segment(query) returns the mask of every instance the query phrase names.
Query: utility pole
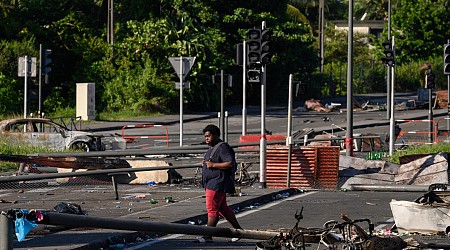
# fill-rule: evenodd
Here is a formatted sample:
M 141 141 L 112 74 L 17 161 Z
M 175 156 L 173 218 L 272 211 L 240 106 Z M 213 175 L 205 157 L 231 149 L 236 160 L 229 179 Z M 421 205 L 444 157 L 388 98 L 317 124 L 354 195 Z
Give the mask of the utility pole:
M 391 100 L 391 66 L 388 65 L 387 70 L 387 80 L 386 78 L 387 86 L 387 107 L 386 111 L 387 119 L 390 119 L 391 115 L 391 102 L 392 104 L 393 100 Z M 390 43 L 391 41 L 391 0 L 388 0 L 388 39 Z
M 320 72 L 323 73 L 324 71 L 324 0 L 319 0 L 319 40 L 320 60 Z
M 353 0 L 349 0 L 349 5 L 348 28 L 348 60 L 347 83 L 347 123 L 345 144 L 346 148 L 346 156 L 353 156 Z
M 220 137 L 220 138 L 226 142 L 227 140 L 227 129 L 228 129 L 226 125 L 225 120 L 228 115 L 224 110 L 225 92 L 224 79 L 226 74 L 224 74 L 224 70 L 221 70 L 220 75 L 220 104 L 219 123 L 219 127 L 221 132 Z M 227 75 L 228 79 L 228 87 L 232 87 L 232 77 L 231 75 Z M 215 82 L 215 76 L 217 75 L 213 75 L 212 77 L 213 85 Z

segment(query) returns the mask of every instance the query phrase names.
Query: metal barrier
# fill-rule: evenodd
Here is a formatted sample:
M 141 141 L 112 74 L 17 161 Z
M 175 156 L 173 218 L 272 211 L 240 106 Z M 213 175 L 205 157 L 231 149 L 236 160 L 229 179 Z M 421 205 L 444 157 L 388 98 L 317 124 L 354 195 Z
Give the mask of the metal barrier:
M 414 122 L 415 123 L 419 123 L 423 122 L 432 123 L 433 127 L 434 128 L 432 132 L 426 131 L 409 131 L 405 132 L 401 131 L 397 137 L 397 139 L 403 140 L 401 144 L 394 144 L 397 146 L 417 145 L 424 144 L 431 144 L 430 142 L 416 141 L 408 141 L 404 139 L 403 135 L 409 134 L 420 135 L 424 135 L 433 136 L 433 142 L 431 143 L 436 143 L 438 142 L 437 137 L 437 126 L 435 121 L 426 119 L 427 120 L 395 120 L 395 123 L 400 122 L 406 123 L 410 123 Z
M 442 136 L 447 138 L 447 142 L 450 138 L 450 131 L 448 127 L 446 130 L 440 130 L 439 127 L 439 123 L 443 120 L 450 120 L 450 118 L 448 117 L 445 117 L 437 119 L 436 123 L 436 127 L 435 129 L 437 133 L 436 138 L 436 142 L 445 142 L 445 140 L 439 140 L 439 136 Z
M 132 143 L 136 139 L 165 139 L 166 141 L 166 145 L 169 146 L 169 139 L 168 130 L 167 126 L 163 125 L 151 124 L 137 124 L 135 125 L 127 125 L 122 128 L 122 138 L 125 139 L 127 143 Z M 151 128 L 153 127 L 157 127 L 164 128 L 165 130 L 165 135 L 125 135 L 125 129 L 130 128 Z

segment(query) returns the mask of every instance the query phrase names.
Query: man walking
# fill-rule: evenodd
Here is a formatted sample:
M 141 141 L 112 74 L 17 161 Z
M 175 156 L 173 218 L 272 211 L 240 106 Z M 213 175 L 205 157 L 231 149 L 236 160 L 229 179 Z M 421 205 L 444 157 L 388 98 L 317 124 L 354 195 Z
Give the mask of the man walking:
M 204 159 L 202 163 L 202 185 L 205 189 L 206 193 L 206 206 L 208 215 L 207 226 L 216 227 L 219 219 L 219 215 L 223 217 L 236 229 L 242 229 L 232 209 L 227 205 L 226 196 L 227 193 L 235 194 L 234 176 L 236 165 L 235 152 L 229 145 L 220 139 L 220 129 L 216 126 L 211 124 L 206 126 L 203 130 L 205 141 L 210 147 L 204 156 Z M 212 236 L 203 236 L 197 238 L 197 242 L 201 243 L 212 242 Z M 239 238 L 233 238 L 232 241 L 234 242 L 239 240 Z

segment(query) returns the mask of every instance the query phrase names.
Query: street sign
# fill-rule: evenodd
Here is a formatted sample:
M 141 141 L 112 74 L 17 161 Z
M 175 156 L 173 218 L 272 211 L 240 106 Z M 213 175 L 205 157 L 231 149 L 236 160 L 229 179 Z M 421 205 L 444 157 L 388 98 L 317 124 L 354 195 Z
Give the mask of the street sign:
M 183 82 L 183 89 L 190 89 L 190 83 L 188 82 Z M 180 89 L 180 83 L 178 82 L 174 82 L 175 89 Z
M 169 57 L 169 60 L 177 74 L 180 79 L 181 79 L 180 75 L 182 75 L 182 79 L 184 80 L 191 69 L 195 61 L 196 57 Z M 181 68 L 180 69 L 181 58 L 183 59 L 182 70 L 182 72 L 180 72 Z
M 24 77 L 26 76 L 25 72 L 26 66 L 25 61 L 25 57 L 19 57 L 18 62 L 18 76 L 20 77 Z M 29 71 L 28 74 L 31 74 L 31 77 L 36 77 L 36 57 L 27 57 L 31 59 L 32 60 L 27 63 L 31 63 L 31 68 L 28 68 Z

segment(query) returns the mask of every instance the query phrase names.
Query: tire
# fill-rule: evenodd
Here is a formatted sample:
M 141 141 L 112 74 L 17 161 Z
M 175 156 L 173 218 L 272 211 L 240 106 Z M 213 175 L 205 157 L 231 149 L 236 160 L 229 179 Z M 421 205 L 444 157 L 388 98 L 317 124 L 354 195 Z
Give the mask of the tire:
M 80 151 L 89 152 L 90 150 L 90 149 L 89 145 L 85 142 L 75 142 L 75 143 L 71 145 L 71 149 L 78 151 Z

